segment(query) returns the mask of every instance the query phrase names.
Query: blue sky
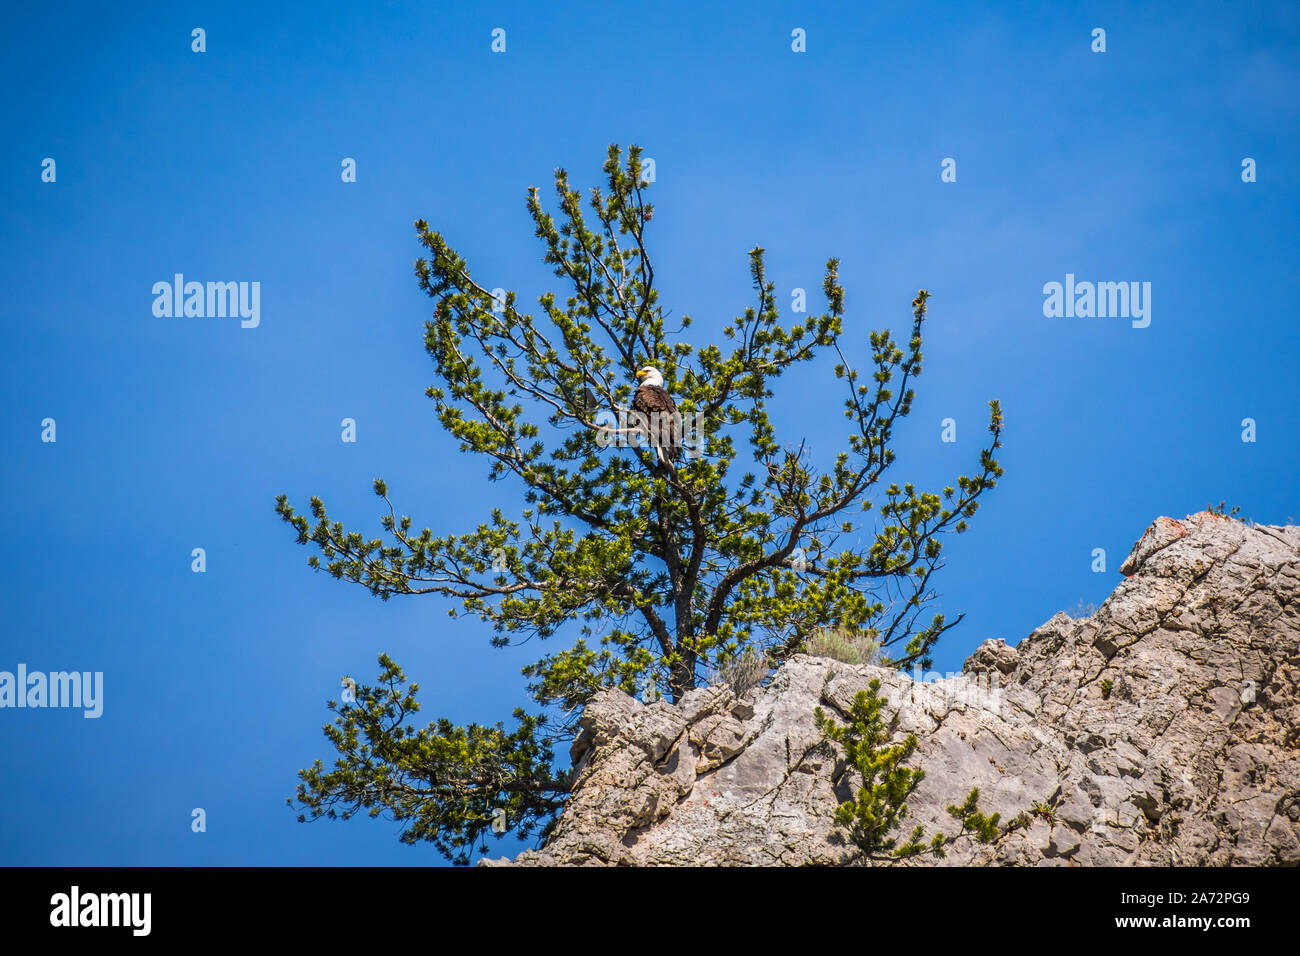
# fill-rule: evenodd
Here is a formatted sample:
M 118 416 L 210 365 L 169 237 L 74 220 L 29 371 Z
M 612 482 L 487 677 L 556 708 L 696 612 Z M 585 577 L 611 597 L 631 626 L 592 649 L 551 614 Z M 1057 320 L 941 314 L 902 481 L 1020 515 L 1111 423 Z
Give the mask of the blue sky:
M 1016 642 L 1058 610 L 1102 600 L 1120 580 L 1116 568 L 1150 521 L 1224 499 L 1263 524 L 1300 519 L 1297 296 L 1300 22 L 1295 5 L 758 4 L 740 14 L 701 4 L 243 4 L 29 5 L 5 10 L 0 215 L 3 231 L 2 512 L 0 669 L 104 671 L 104 716 L 91 721 L 70 710 L 0 710 L 0 864 L 442 864 L 432 848 L 402 846 L 387 821 L 298 824 L 285 804 L 298 768 L 331 756 L 320 730 L 343 673 L 373 679 L 376 654 L 388 651 L 422 687 L 423 717 L 494 723 L 527 699 L 519 669 L 545 648 L 490 649 L 483 625 L 447 618 L 442 598 L 382 601 L 314 572 L 272 508 L 279 492 L 301 506 L 315 493 L 350 527 L 379 533 L 372 478 L 383 475 L 399 508 L 439 534 L 470 529 L 496 505 L 512 511 L 520 498 L 440 432 L 424 390 L 434 379 L 421 331 L 432 306 L 412 277 L 416 217 L 443 232 L 486 285 L 513 287 L 525 302 L 554 287 L 523 205 L 528 185 L 548 188 L 559 165 L 582 187 L 596 184 L 607 143 L 641 144 L 658 167 L 650 245 L 664 306 L 693 316 L 699 345 L 751 302 L 745 250 L 763 244 L 777 290 L 819 289 L 824 260 L 838 255 L 847 296 L 846 343 L 863 359 L 870 328 L 906 329 L 916 289 L 932 291 L 915 411 L 898 435 L 896 478 L 936 488 L 974 469 L 990 398 L 1000 398 L 1007 418 L 1002 479 L 936 578 L 944 612 L 968 615 L 935 654 L 936 669 L 953 670 L 986 637 Z M 192 279 L 260 281 L 262 322 L 155 318 L 151 286 L 180 272 Z M 806 440 L 823 463 L 844 443 L 838 391 L 823 365 L 793 374 L 776 411 L 783 441 Z M 1151 323 L 1043 316 L 1043 285 L 1066 278 L 1151 282 Z M 958 442 L 940 443 L 940 420 L 957 419 Z M 342 418 L 358 421 L 358 442 L 340 442 Z M 190 572 L 192 548 L 206 548 L 207 573 Z M 340 182 L 342 158 L 357 159 L 357 182 Z M 192 808 L 206 809 L 207 833 L 190 832 Z M 957 182 L 940 182 L 941 160 L 956 159 Z M 489 51 L 494 27 L 506 29 L 506 53 Z M 807 30 L 807 53 L 790 50 L 793 28 Z M 40 441 L 44 418 L 57 420 L 57 443 Z M 206 53 L 191 52 L 192 28 L 206 29 Z M 1090 51 L 1093 28 L 1106 29 L 1106 53 Z M 1106 549 L 1107 572 L 1091 571 L 1093 548 Z M 56 160 L 56 182 L 41 182 L 43 158 Z M 1241 182 L 1245 157 L 1256 160 L 1257 182 Z M 1243 418 L 1256 420 L 1257 441 L 1241 441 Z

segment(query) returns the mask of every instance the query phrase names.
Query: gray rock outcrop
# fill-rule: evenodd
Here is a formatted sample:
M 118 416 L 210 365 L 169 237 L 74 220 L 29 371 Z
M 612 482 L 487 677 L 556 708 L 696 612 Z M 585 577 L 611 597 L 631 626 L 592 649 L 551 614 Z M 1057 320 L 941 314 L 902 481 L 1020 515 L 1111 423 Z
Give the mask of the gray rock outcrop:
M 1144 534 L 1120 569 L 1126 579 L 1090 618 L 1072 619 L 1061 612 L 1014 646 L 986 640 L 955 676 L 927 682 L 887 669 L 799 655 L 783 665 L 766 685 L 739 699 L 727 685 L 696 689 L 677 703 L 644 704 L 618 691 L 604 691 L 587 705 L 572 752 L 576 773 L 574 791 L 547 845 L 508 861 L 483 861 L 485 865 L 827 865 L 851 862 L 857 853 L 833 819 L 835 808 L 855 793 L 856 775 L 836 746 L 823 743 L 812 716 L 816 707 L 844 722 L 855 693 L 877 677 L 897 714 L 895 741 L 912 732 L 921 744 L 907 764 L 927 772 L 911 799 L 907 826 L 955 835 L 960 825 L 945 811 L 978 786 L 982 811 L 1001 813 L 1004 834 L 991 845 L 960 836 L 943 859 L 920 857 L 913 865 L 1277 865 L 1300 861 L 1300 527 L 1255 526 L 1205 511 L 1180 521 L 1160 517 Z

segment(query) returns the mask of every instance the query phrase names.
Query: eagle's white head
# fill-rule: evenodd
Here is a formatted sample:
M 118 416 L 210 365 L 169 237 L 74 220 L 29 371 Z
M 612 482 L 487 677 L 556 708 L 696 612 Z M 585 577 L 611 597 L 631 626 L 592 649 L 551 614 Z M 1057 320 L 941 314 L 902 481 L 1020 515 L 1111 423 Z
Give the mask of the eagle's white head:
M 664 379 L 661 373 L 657 368 L 650 366 L 646 366 L 636 371 L 636 378 L 640 384 L 660 387 L 664 387 Z

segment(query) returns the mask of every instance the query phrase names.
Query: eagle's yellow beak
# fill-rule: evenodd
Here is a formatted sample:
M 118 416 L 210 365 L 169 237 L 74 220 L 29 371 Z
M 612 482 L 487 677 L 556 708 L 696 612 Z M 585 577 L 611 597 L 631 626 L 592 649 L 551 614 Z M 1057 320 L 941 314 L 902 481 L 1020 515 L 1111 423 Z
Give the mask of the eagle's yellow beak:
M 649 374 L 648 369 L 640 369 L 634 374 L 638 381 L 644 377 Z

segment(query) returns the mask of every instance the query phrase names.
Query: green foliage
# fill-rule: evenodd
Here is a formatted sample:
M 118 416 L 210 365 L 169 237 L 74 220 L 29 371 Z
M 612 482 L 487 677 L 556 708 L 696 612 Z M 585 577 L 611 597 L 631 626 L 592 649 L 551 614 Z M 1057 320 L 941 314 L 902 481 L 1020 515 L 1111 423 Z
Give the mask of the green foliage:
M 941 858 L 955 837 L 937 833 L 927 841 L 923 825 L 913 828 L 902 846 L 898 845 L 899 836 L 894 833 L 908 814 L 907 800 L 925 776 L 924 771 L 903 766 L 919 745 L 916 736 L 909 733 L 900 744 L 889 744 L 895 724 L 883 714 L 887 700 L 879 695 L 881 681 L 873 678 L 867 689 L 856 693 L 846 725 L 839 725 L 819 707 L 814 712 L 815 721 L 825 738 L 842 746 L 849 765 L 857 770 L 861 782 L 854 799 L 838 806 L 834 822 L 848 830 L 850 840 L 857 846 L 863 859 L 881 861 L 899 860 L 930 852 Z M 961 806 L 948 806 L 947 812 L 963 824 L 959 835 L 968 834 L 981 842 L 990 843 L 998 838 L 1000 814 L 986 816 L 978 810 L 979 790 L 975 787 Z
M 961 807 L 949 805 L 947 812 L 962 823 L 962 832 L 970 834 L 981 843 L 992 843 L 1000 836 L 999 826 L 1000 814 L 995 813 L 988 817 L 978 810 L 979 789 L 974 787 Z
M 1056 816 L 1054 808 L 1048 803 L 1043 801 L 1035 801 L 1031 807 L 1031 813 L 1044 819 L 1048 822 L 1051 827 L 1054 827 L 1056 823 Z
M 414 226 L 426 256 L 415 263 L 416 281 L 434 302 L 423 340 L 439 381 L 428 389 L 442 427 L 485 466 L 488 479 L 512 479 L 524 494 L 522 514 L 511 518 L 498 508 L 472 530 L 440 535 L 398 512 L 382 478 L 374 481 L 384 536 L 364 535 L 331 518 L 321 497 L 311 497 L 306 515 L 278 495 L 276 512 L 314 552 L 308 564 L 387 600 L 395 595 L 438 595 L 493 626 L 497 645 L 564 634 L 573 644 L 546 654 L 524 670 L 535 702 L 558 716 L 545 741 L 571 738 L 582 707 L 602 687 L 635 691 L 653 682 L 674 700 L 750 650 L 777 664 L 817 627 L 838 626 L 865 634 L 901 666 L 925 665 L 938 638 L 962 619 L 921 618 L 934 599 L 932 576 L 942 565 L 942 537 L 962 530 L 1002 471 L 994 456 L 1004 424 L 999 404 L 990 401 L 989 444 L 978 453 L 978 470 L 936 493 L 890 481 L 893 433 L 912 408 L 929 292 L 917 292 L 906 342 L 896 343 L 889 330 L 870 332 L 865 367 L 851 362 L 842 335 L 846 304 L 837 259 L 828 259 L 823 284 L 825 311 L 782 322 L 761 247 L 747 254 L 755 301 L 722 328 L 722 342 L 696 346 L 683 339 L 690 315 L 670 330 L 644 240 L 652 215 L 638 147 L 608 148 L 604 185 L 584 198 L 561 169 L 554 176 L 560 218 L 547 211 L 534 187 L 526 203 L 546 261 L 569 290 L 543 293 L 529 314 L 514 290 L 498 303 L 442 234 L 420 219 Z M 845 445 L 818 466 L 807 448 L 779 443 L 768 409 L 782 375 L 822 357 L 844 387 Z M 703 454 L 666 467 L 648 447 L 610 447 L 603 417 L 629 405 L 637 367 L 657 365 L 684 416 L 700 415 Z M 482 796 L 472 811 L 426 817 L 429 837 L 447 826 L 463 842 L 489 808 Z M 480 749 L 501 746 L 503 761 L 517 741 L 488 735 Z M 322 776 L 310 782 L 324 789 L 347 781 Z M 398 790 L 378 798 L 397 802 Z
M 1213 514 L 1230 517 L 1237 517 L 1240 511 L 1240 506 L 1233 506 L 1230 511 L 1226 510 L 1226 500 L 1221 500 L 1217 506 L 1207 503 L 1206 510 Z
M 407 686 L 403 671 L 385 655 L 378 657 L 383 670 L 376 686 L 357 686 L 354 702 L 327 704 L 339 716 L 324 731 L 340 756 L 330 771 L 319 760 L 301 772 L 297 795 L 300 820 L 347 819 L 364 809 L 373 818 L 385 813 L 402 824 L 401 841 L 412 844 L 427 839 L 453 861 L 466 864 L 475 845 L 489 831 L 496 808 L 505 808 L 508 824 L 520 836 L 525 838 L 551 819 L 568 791 L 567 781 L 551 778 L 553 754 L 548 741 L 537 737 L 544 721 L 515 710 L 517 729 L 508 733 L 501 727 L 455 726 L 443 718 L 419 731 L 404 721 L 420 709 L 416 697 L 418 683 Z
M 1103 699 L 1108 699 L 1111 695 L 1113 687 L 1113 683 L 1111 679 L 1107 678 L 1101 681 L 1101 688 Z
M 849 715 L 849 724 L 842 726 L 827 716 L 819 706 L 814 713 L 816 724 L 826 738 L 840 744 L 850 765 L 858 770 L 861 780 L 855 800 L 845 802 L 836 809 L 835 822 L 848 829 L 853 842 L 868 856 L 891 854 L 899 857 L 912 855 L 919 851 L 922 834 L 918 828 L 904 847 L 896 849 L 897 837 L 890 835 L 907 815 L 907 799 L 924 777 L 924 771 L 901 766 L 919 745 L 915 735 L 908 735 L 901 744 L 885 745 L 892 732 L 883 713 L 886 700 L 878 695 L 881 683 L 874 678 L 867 689 L 856 694 Z

